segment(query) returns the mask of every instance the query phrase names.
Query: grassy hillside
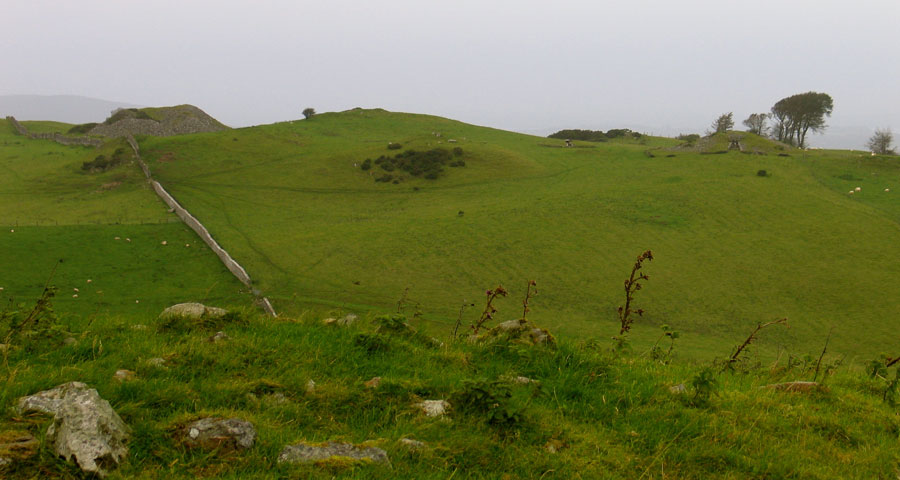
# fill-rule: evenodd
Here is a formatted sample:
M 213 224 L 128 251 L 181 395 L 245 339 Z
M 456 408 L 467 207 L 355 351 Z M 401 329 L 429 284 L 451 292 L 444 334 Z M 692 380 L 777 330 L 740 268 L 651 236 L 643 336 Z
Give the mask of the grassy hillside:
M 815 362 L 791 362 L 726 374 L 707 365 L 667 365 L 642 356 L 612 355 L 582 342 L 561 341 L 557 347 L 527 347 L 510 341 L 487 344 L 460 343 L 436 348 L 406 337 L 373 331 L 379 321 L 361 320 L 348 329 L 324 326 L 318 319 L 252 318 L 247 321 L 200 326 L 187 323 L 161 323 L 152 316 L 65 322 L 78 342 L 63 347 L 45 343 L 18 345 L 0 367 L 0 407 L 7 413 L 19 397 L 77 379 L 97 389 L 133 430 L 127 460 L 110 478 L 261 478 L 381 478 L 712 479 L 757 478 L 850 479 L 893 478 L 900 467 L 897 445 L 900 420 L 893 404 L 883 401 L 886 382 L 842 369 L 827 377 L 825 389 L 804 393 L 785 392 L 762 387 L 778 382 L 813 378 Z M 184 448 L 173 436 L 178 427 L 205 416 L 233 417 L 253 423 L 259 434 L 251 450 L 233 452 Z M 282 447 L 302 441 L 364 443 L 387 450 L 392 467 L 335 461 L 305 466 L 292 466 L 275 462 Z M 76 468 L 53 456 L 45 440 L 36 454 L 3 472 L 4 478 L 80 478 Z M 26 431 L 41 439 L 49 422 L 47 417 L 0 415 L 0 436 Z M 448 399 L 452 407 L 445 418 L 427 418 L 415 405 L 427 399 Z M 399 441 L 404 437 L 426 442 L 423 449 L 413 452 Z M 134 378 L 124 381 L 111 380 L 117 369 L 133 370 Z M 231 338 L 215 344 L 205 339 L 221 328 Z M 128 325 L 144 323 L 152 334 L 136 334 Z M 150 358 L 163 358 L 164 366 L 147 365 Z M 673 393 L 669 388 L 682 384 L 684 393 Z M 515 383 L 520 375 L 537 383 Z M 378 386 L 366 385 L 374 376 L 381 379 Z M 821 372 L 834 360 L 828 356 Z
M 0 202 L 0 299 L 7 307 L 30 302 L 39 296 L 53 271 L 52 283 L 59 287 L 57 306 L 61 314 L 81 316 L 114 313 L 150 315 L 176 302 L 205 300 L 213 304 L 248 305 L 249 297 L 241 292 L 242 285 L 226 270 L 196 236 L 178 221 L 148 187 L 140 170 L 127 154 L 125 162 L 104 172 L 89 172 L 82 169 L 83 163 L 92 161 L 99 155 L 112 156 L 117 149 L 130 149 L 120 140 L 111 141 L 99 149 L 63 146 L 47 140 L 33 140 L 14 134 L 10 124 L 4 120 L 0 125 Z M 66 131 L 67 125 L 54 122 L 25 122 L 26 128 L 38 131 Z
M 651 279 L 638 296 L 638 306 L 647 311 L 634 331 L 638 346 L 656 339 L 659 325 L 668 324 L 683 333 L 683 355 L 707 358 L 725 354 L 759 322 L 788 316 L 791 328 L 766 333 L 760 347 L 769 352 L 817 352 L 833 327 L 832 351 L 867 357 L 899 348 L 894 334 L 900 322 L 900 264 L 886 260 L 899 254 L 897 204 L 885 189 L 900 183 L 895 157 L 882 159 L 876 182 L 855 154 L 790 151 L 787 156 L 732 153 L 713 155 L 666 150 L 671 141 L 654 145 L 576 142 L 576 148 L 563 148 L 563 142 L 468 125 L 435 117 L 359 109 L 297 121 L 217 133 L 140 140 L 154 173 L 246 267 L 279 310 L 296 313 L 312 306 L 340 306 L 357 311 L 394 309 L 402 296 L 411 315 L 418 302 L 422 326 L 445 336 L 464 302 L 482 303 L 485 290 L 502 283 L 512 294 L 498 305 L 500 319 L 518 318 L 527 280 L 537 280 L 540 294 L 532 303 L 532 318 L 565 338 L 606 337 L 616 333 L 615 309 L 623 302 L 622 284 L 636 255 L 651 248 L 656 258 L 646 269 Z M 407 178 L 398 184 L 376 182 L 379 166 L 365 172 L 358 167 L 365 159 L 398 153 L 387 148 L 390 142 L 403 144 L 403 150 L 460 147 L 465 151 L 466 167 L 449 169 L 439 180 Z M 847 195 L 848 185 L 865 180 L 865 195 Z M 465 310 L 463 324 L 471 322 L 481 307 Z

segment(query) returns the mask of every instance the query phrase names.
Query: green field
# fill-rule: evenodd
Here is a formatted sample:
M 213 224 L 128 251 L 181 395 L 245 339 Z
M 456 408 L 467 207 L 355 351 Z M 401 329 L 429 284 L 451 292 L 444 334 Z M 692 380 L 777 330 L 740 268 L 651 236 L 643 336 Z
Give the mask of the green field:
M 767 149 L 765 156 L 738 153 L 704 154 L 676 148 L 676 140 L 651 138 L 640 141 L 575 144 L 577 148 L 562 148 L 563 142 L 474 126 L 435 117 L 359 109 L 302 120 L 211 134 L 139 139 L 152 172 L 248 270 L 278 310 L 292 313 L 323 306 L 358 311 L 394 309 L 408 288 L 408 315 L 418 307 L 424 318 L 416 321 L 436 334 L 447 335 L 463 302 L 482 303 L 485 290 L 502 283 L 512 295 L 498 304 L 500 320 L 519 318 L 526 281 L 537 280 L 540 294 L 532 303 L 530 317 L 565 338 L 606 338 L 617 333 L 615 309 L 623 302 L 622 284 L 637 254 L 651 248 L 656 258 L 646 269 L 651 278 L 637 300 L 646 313 L 633 332 L 638 346 L 657 338 L 659 325 L 668 324 L 681 332 L 683 355 L 706 358 L 726 355 L 757 323 L 787 316 L 791 328 L 767 332 L 759 346 L 769 354 L 817 352 L 833 327 L 832 351 L 865 358 L 898 349 L 897 327 L 900 323 L 900 265 L 892 260 L 900 253 L 900 203 L 894 199 L 900 179 L 900 161 L 895 157 L 868 157 L 854 153 Z M 466 165 L 436 180 L 408 179 L 398 184 L 374 182 L 378 167 L 366 172 L 355 166 L 365 159 L 397 153 L 386 148 L 390 141 L 418 150 L 459 146 L 465 151 Z M 467 309 L 462 323 L 471 323 L 481 307 Z M 862 192 L 847 195 L 857 185 Z
M 212 304 L 249 306 L 249 295 L 241 292 L 242 286 L 194 234 L 171 214 L 147 185 L 138 166 L 130 162 L 101 173 L 87 173 L 81 170 L 82 163 L 126 145 L 121 141 L 112 141 L 100 148 L 68 147 L 45 140 L 33 140 L 14 134 L 10 123 L 0 123 L 0 261 L 0 300 L 11 305 L 30 304 L 40 295 L 48 281 L 59 288 L 55 302 L 57 310 L 63 316 L 84 316 L 100 314 L 129 314 L 150 315 L 174 303 L 190 301 L 206 301 Z M 38 131 L 66 131 L 67 125 L 54 122 L 23 122 L 27 129 Z

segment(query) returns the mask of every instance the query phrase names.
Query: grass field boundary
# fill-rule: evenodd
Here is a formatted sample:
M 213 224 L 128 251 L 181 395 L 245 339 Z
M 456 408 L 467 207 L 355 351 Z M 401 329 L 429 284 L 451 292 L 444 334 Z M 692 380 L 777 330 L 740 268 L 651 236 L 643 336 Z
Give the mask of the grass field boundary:
M 252 290 L 252 279 L 243 267 L 231 257 L 229 253 L 220 246 L 201 222 L 175 200 L 173 196 L 158 182 L 153 179 L 149 168 L 141 157 L 138 143 L 132 135 L 127 135 L 126 140 L 133 150 L 137 161 L 154 191 L 175 214 L 200 237 L 203 242 L 214 252 L 229 271 L 241 282 Z M 276 317 L 277 313 L 268 299 L 254 292 L 258 303 L 269 315 Z
M 12 116 L 5 117 L 13 126 L 18 133 L 32 139 L 42 139 L 51 140 L 66 146 L 77 145 L 99 147 L 105 142 L 101 139 L 86 137 L 70 137 L 57 133 L 31 133 L 17 120 Z

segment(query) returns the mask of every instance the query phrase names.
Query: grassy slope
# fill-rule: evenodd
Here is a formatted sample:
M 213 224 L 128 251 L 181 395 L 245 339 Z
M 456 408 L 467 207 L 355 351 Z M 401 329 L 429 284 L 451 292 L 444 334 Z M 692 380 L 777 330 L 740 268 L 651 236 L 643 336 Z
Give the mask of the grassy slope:
M 17 303 L 31 300 L 39 296 L 57 261 L 64 260 L 57 268 L 53 281 L 60 289 L 57 305 L 61 313 L 81 315 L 103 313 L 151 313 L 177 302 L 207 300 L 212 303 L 246 305 L 249 298 L 239 293 L 242 285 L 234 279 L 195 235 L 169 214 L 147 185 L 135 164 L 124 165 L 99 174 L 87 174 L 80 169 L 82 162 L 92 160 L 99 154 L 110 154 L 125 143 L 114 141 L 99 149 L 63 146 L 50 141 L 28 139 L 14 134 L 8 122 L 0 122 L 0 222 L 0 264 L 4 265 L 0 277 L 0 299 Z M 26 121 L 26 128 L 44 125 L 65 131 L 65 124 Z
M 77 379 L 97 388 L 133 430 L 128 460 L 111 478 L 417 478 L 699 479 L 776 478 L 893 478 L 900 467 L 897 445 L 900 422 L 896 410 L 880 400 L 885 383 L 840 370 L 828 380 L 830 391 L 810 394 L 781 393 L 758 388 L 769 383 L 812 377 L 811 364 L 786 370 L 784 366 L 741 374 L 714 374 L 717 384 L 707 406 L 691 406 L 694 390 L 691 381 L 703 367 L 661 364 L 633 356 L 614 357 L 566 340 L 556 350 L 502 343 L 483 346 L 464 343 L 436 349 L 394 337 L 371 335 L 371 323 L 362 320 L 349 329 L 326 327 L 316 320 L 252 318 L 249 324 L 210 325 L 208 330 L 165 330 L 149 316 L 132 316 L 127 319 L 103 318 L 91 324 L 72 322 L 79 343 L 62 347 L 39 347 L 39 356 L 13 349 L 8 366 L 0 365 L 0 405 L 5 413 L 19 397 Z M 488 425 L 485 414 L 463 410 L 458 402 L 447 419 L 428 419 L 413 406 L 422 399 L 455 399 L 470 380 L 492 381 L 519 375 L 540 381 L 540 385 L 511 385 L 512 396 L 502 404 L 521 414 L 521 420 L 506 427 Z M 335 441 L 370 442 L 388 451 L 393 467 L 289 466 L 276 463 L 278 453 L 287 443 Z M 253 422 L 259 433 L 253 449 L 238 453 L 187 451 L 171 439 L 177 427 L 202 416 L 236 417 Z M 76 478 L 76 468 L 53 457 L 45 440 L 40 455 L 8 472 L 4 478 Z M 41 438 L 49 421 L 43 417 L 0 416 L 0 432 L 28 430 Z M 427 448 L 411 455 L 398 441 L 404 437 L 425 441 Z M 123 383 L 110 380 L 120 368 L 136 370 L 137 378 Z M 231 338 L 215 345 L 204 339 L 222 327 Z M 132 323 L 149 324 L 152 334 L 135 335 L 127 326 Z M 165 368 L 148 367 L 145 362 L 152 357 L 165 357 Z M 367 389 L 363 383 L 376 375 L 383 379 L 378 389 Z M 684 395 L 670 394 L 669 385 L 688 383 Z M 305 392 L 310 379 L 317 383 L 314 393 Z
M 758 322 L 785 316 L 792 322 L 789 330 L 767 333 L 769 347 L 805 352 L 817 351 L 828 329 L 835 328 L 832 349 L 867 356 L 895 349 L 900 301 L 900 266 L 885 259 L 898 255 L 898 222 L 888 193 L 866 189 L 872 201 L 846 195 L 845 184 L 821 181 L 820 164 L 848 162 L 845 156 L 793 151 L 790 156 L 729 154 L 709 155 L 660 151 L 649 158 L 646 145 L 578 144 L 588 148 L 558 149 L 563 142 L 476 127 L 430 116 L 356 110 L 299 121 L 214 134 L 142 140 L 153 170 L 184 204 L 203 220 L 283 310 L 297 311 L 312 304 L 343 305 L 356 309 L 385 308 L 395 303 L 407 287 L 436 331 L 447 332 L 463 300 L 480 302 L 484 290 L 501 282 L 520 298 L 526 279 L 537 279 L 541 295 L 533 302 L 534 318 L 565 337 L 606 336 L 614 332 L 615 309 L 621 302 L 621 283 L 637 253 L 651 248 L 658 259 L 646 269 L 652 278 L 638 301 L 648 311 L 641 323 L 669 324 L 685 333 L 685 350 L 692 355 L 723 355 Z M 416 180 L 397 185 L 378 184 L 352 164 L 386 153 L 389 140 L 422 150 L 452 137 L 471 155 L 468 165 L 435 182 Z M 900 170 L 886 165 L 879 182 L 900 185 Z M 501 317 L 516 318 L 518 299 L 508 299 L 500 305 Z M 634 334 L 645 342 L 655 336 L 652 328 L 638 328 Z M 760 168 L 772 173 L 767 179 L 755 175 Z M 152 161 L 167 154 L 169 162 Z

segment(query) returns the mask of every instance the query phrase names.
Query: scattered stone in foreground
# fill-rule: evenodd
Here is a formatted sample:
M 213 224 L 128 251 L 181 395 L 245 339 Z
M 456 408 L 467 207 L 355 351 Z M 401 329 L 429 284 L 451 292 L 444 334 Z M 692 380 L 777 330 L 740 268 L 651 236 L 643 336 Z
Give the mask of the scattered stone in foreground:
M 427 445 L 425 443 L 420 441 L 408 438 L 401 438 L 399 441 L 400 444 L 408 449 L 413 451 L 418 450 L 424 449 Z
M 343 326 L 343 327 L 350 326 L 358 320 L 358 316 L 352 313 L 346 315 L 339 319 L 333 318 L 326 318 L 321 322 L 326 325 Z
M 24 460 L 36 454 L 39 446 L 39 441 L 27 431 L 9 431 L 0 433 L 0 468 L 8 465 L 12 465 L 15 461 Z
M 104 476 L 121 462 L 128 453 L 126 445 L 129 435 L 129 429 L 107 401 L 101 398 L 95 389 L 90 389 L 86 384 L 79 382 L 70 382 L 19 400 L 18 407 L 19 414 L 38 412 L 54 415 L 53 422 L 47 430 L 47 439 L 56 454 L 68 460 L 76 462 L 83 471 Z
M 365 387 L 369 389 L 375 389 L 379 387 L 382 379 L 378 376 L 377 376 L 365 382 L 364 383 Z
M 175 317 L 181 317 L 193 319 L 199 319 L 203 317 L 212 318 L 218 318 L 225 315 L 229 312 L 225 309 L 214 307 L 209 307 L 199 303 L 182 303 L 168 307 L 159 315 L 159 319 L 167 319 Z
M 340 459 L 341 460 L 351 459 L 358 462 L 382 464 L 390 465 L 390 461 L 385 451 L 375 447 L 361 447 L 346 443 L 329 442 L 319 445 L 310 445 L 302 442 L 298 444 L 286 446 L 279 455 L 278 462 L 308 464 Z
M 444 400 L 426 400 L 417 404 L 416 405 L 429 417 L 439 417 L 445 415 L 450 407 L 450 404 Z
M 306 388 L 306 392 L 307 394 L 311 394 L 315 392 L 316 388 L 316 383 L 311 379 L 307 381 Z
M 132 380 L 136 377 L 136 373 L 134 371 L 123 369 L 118 369 L 113 376 L 114 379 L 120 382 L 124 382 L 127 381 Z
M 151 367 L 164 368 L 166 362 L 164 358 L 158 357 L 153 357 L 155 358 L 151 358 L 146 361 L 146 365 L 150 366 Z
M 679 383 L 679 384 L 671 386 L 669 388 L 670 393 L 677 394 L 682 394 L 687 392 L 687 389 L 685 384 L 683 383 Z
M 524 319 L 503 322 L 488 331 L 485 335 L 471 339 L 475 341 L 486 340 L 500 337 L 504 337 L 517 342 L 532 345 L 555 345 L 555 340 L 548 330 L 536 326 L 532 323 Z
M 230 338 L 224 331 L 220 331 L 215 333 L 215 334 L 208 338 L 208 341 L 212 343 L 218 343 L 229 339 Z
M 209 450 L 216 449 L 235 450 L 248 449 L 253 446 L 257 434 L 253 425 L 249 422 L 235 418 L 226 419 L 216 418 L 202 418 L 183 427 L 179 433 L 181 443 L 190 448 L 199 448 Z
M 806 381 L 795 381 L 793 382 L 789 382 L 767 385 L 760 388 L 765 388 L 782 391 L 791 392 L 800 392 L 823 391 L 827 391 L 827 387 L 816 382 Z

